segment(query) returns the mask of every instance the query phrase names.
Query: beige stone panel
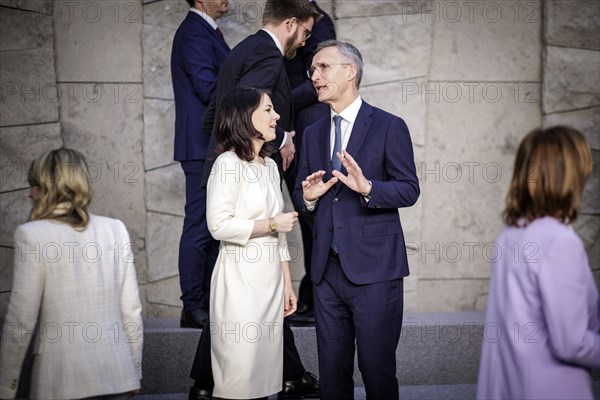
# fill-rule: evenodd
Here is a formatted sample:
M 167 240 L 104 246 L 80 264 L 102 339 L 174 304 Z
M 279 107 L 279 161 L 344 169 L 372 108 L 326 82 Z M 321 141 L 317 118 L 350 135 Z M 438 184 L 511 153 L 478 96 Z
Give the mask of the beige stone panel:
M 146 170 L 173 164 L 175 115 L 175 106 L 173 101 L 146 99 L 144 103 L 144 162 Z
M 146 306 L 144 309 L 144 318 L 163 318 L 165 317 L 170 318 L 180 318 L 182 309 L 182 306 L 171 306 L 154 303 L 146 302 Z
M 58 93 L 55 73 L 53 48 L 46 48 L 3 52 L 0 61 L 0 80 L 2 84 L 2 89 L 0 111 L 0 126 L 21 125 L 36 123 L 56 122 L 58 118 Z
M 234 47 L 245 38 L 262 28 L 262 19 L 264 11 L 264 7 L 265 1 L 261 0 L 257 1 L 251 0 L 242 0 L 238 1 L 229 1 L 229 12 L 217 21 L 224 35 L 226 41 L 231 48 Z
M 426 99 L 421 96 L 420 91 L 427 80 L 421 79 L 415 79 L 413 80 L 389 82 L 371 86 L 365 86 L 361 88 L 360 94 L 363 99 L 370 104 L 402 118 L 406 123 L 409 129 L 413 145 L 423 146 L 425 143 L 425 130 L 427 106 Z
M 145 259 L 145 218 L 144 189 L 144 168 L 142 158 L 142 135 L 143 129 L 141 85 L 123 84 L 59 84 L 61 91 L 68 94 L 61 98 L 61 119 L 64 145 L 78 150 L 85 155 L 88 162 L 92 184 L 93 198 L 90 209 L 94 213 L 120 219 L 127 227 L 137 251 L 136 264 L 139 281 L 145 281 L 146 264 Z
M 519 143 L 526 133 L 542 124 L 538 102 L 527 103 L 524 96 L 516 100 L 510 84 L 479 84 L 473 91 L 473 97 L 469 96 L 468 91 L 455 101 L 440 89 L 439 101 L 429 96 L 426 153 L 424 163 L 416 164 L 421 186 L 423 231 L 419 245 L 420 278 L 436 279 L 449 278 L 487 278 L 489 273 L 488 267 L 494 242 L 502 228 L 501 213 L 504 207 L 504 199 L 512 173 L 513 158 Z
M 177 163 L 166 167 L 148 171 L 146 174 L 146 208 L 150 211 L 160 212 L 184 217 L 185 195 L 185 177 L 180 165 Z
M 428 312 L 445 312 L 468 311 L 484 311 L 488 292 L 489 282 L 487 279 L 477 280 L 424 280 L 420 279 L 417 284 L 417 306 L 415 311 Z
M 5 191 L 25 188 L 29 187 L 27 176 L 30 164 L 37 157 L 46 151 L 62 147 L 62 139 L 60 133 L 60 127 L 58 123 L 51 124 L 33 125 L 0 128 L 0 177 L 0 191 Z
M 544 2 L 545 40 L 547 44 L 566 47 L 573 47 L 600 50 L 600 42 L 599 38 L 600 26 L 600 8 L 596 0 L 553 0 Z
M 390 15 L 377 17 L 353 18 L 341 20 L 337 27 L 337 36 L 339 40 L 346 41 L 356 46 L 363 56 L 364 68 L 363 84 L 367 85 L 416 77 L 427 76 L 429 68 L 432 42 L 432 25 L 431 21 L 422 22 L 418 15 Z
M 2 6 L 11 8 L 15 8 L 21 10 L 33 11 L 33 12 L 51 15 L 57 11 L 53 11 L 54 7 L 52 1 L 53 0 L 2 0 Z M 4 12 L 4 10 L 1 11 Z
M 368 16 L 410 15 L 418 14 L 419 15 L 423 14 L 423 18 L 430 13 L 434 9 L 432 0 L 343 0 L 339 0 L 335 2 L 332 0 L 325 2 L 318 2 L 319 6 L 324 10 L 329 13 L 333 11 L 338 18 L 360 18 Z
M 403 304 L 403 309 L 405 313 L 408 312 L 413 312 L 417 310 L 418 310 L 418 295 L 416 291 L 406 291 L 406 289 L 404 293 Z
M 148 25 L 173 29 L 175 31 L 188 14 L 190 8 L 186 1 L 174 1 L 164 0 L 162 1 L 156 1 L 149 4 L 144 4 L 143 9 L 143 19 L 144 25 Z
M 57 76 L 59 82 L 142 82 L 142 55 L 140 38 L 142 23 L 142 5 L 140 0 L 128 0 L 100 1 L 86 0 L 75 2 L 67 0 L 54 0 L 55 7 L 61 10 L 60 17 L 54 18 Z
M 172 45 L 175 29 L 155 26 L 144 25 L 142 34 L 143 52 L 143 68 L 144 90 L 144 96 L 166 100 L 170 100 L 174 99 L 171 77 L 170 61 Z
M 582 194 L 580 207 L 579 211 L 584 214 L 591 214 L 600 215 L 600 151 L 592 151 L 593 170 L 591 175 L 586 183 L 586 185 Z
M 31 208 L 31 202 L 28 197 L 29 189 L 25 189 L 3 193 L 0 193 L 0 221 L 3 221 L 0 225 L 0 243 L 12 243 L 14 232 L 18 226 L 28 221 L 29 215 Z
M 181 235 L 183 224 L 183 219 L 179 217 L 151 212 L 147 212 L 147 241 L 148 273 L 148 281 L 151 283 L 176 276 L 178 276 L 178 260 L 179 242 Z
M 543 104 L 544 114 L 600 105 L 600 75 L 598 71 L 600 64 L 600 52 L 598 51 L 547 46 L 544 61 L 543 93 Z
M 51 16 L 32 12 L 6 8 L 0 8 L 0 51 L 28 50 L 53 47 L 53 28 Z
M 436 0 L 434 12 L 428 16 L 434 19 L 432 56 L 430 80 L 493 81 L 540 81 L 542 44 L 541 43 L 541 8 L 540 1 L 515 2 L 507 1 L 449 2 Z
M 596 215 L 587 215 L 583 214 L 578 217 L 573 226 L 578 235 L 581 237 L 587 252 L 590 266 L 596 273 L 600 273 L 600 217 Z M 597 281 L 598 286 L 600 287 L 600 281 Z
M 598 128 L 600 125 L 600 107 L 587 108 L 587 109 L 544 115 L 543 124 L 545 128 L 557 125 L 567 125 L 579 130 L 583 133 L 592 149 L 596 150 L 600 150 L 600 132 Z
M 147 286 L 146 292 L 148 303 L 157 304 L 174 307 L 181 307 L 182 305 L 180 298 L 181 294 L 179 279 L 178 277 L 172 277 L 153 283 L 149 283 Z
M 14 261 L 15 251 L 14 247 L 7 247 L 15 245 L 11 242 L 2 242 L 0 245 L 0 292 L 10 291 L 12 287 L 13 275 Z

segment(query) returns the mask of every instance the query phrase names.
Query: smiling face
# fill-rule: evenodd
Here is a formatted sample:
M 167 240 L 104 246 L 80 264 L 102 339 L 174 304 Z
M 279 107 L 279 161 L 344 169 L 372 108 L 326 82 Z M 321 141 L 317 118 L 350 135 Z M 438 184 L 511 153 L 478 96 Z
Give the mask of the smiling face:
M 330 105 L 339 102 L 352 95 L 352 88 L 355 86 L 353 80 L 356 74 L 356 67 L 347 60 L 341 53 L 337 47 L 332 46 L 324 48 L 315 55 L 313 59 L 311 68 L 313 72 L 311 79 L 316 90 L 320 102 Z
M 259 107 L 252 113 L 252 122 L 255 129 L 263 135 L 263 141 L 268 142 L 274 140 L 276 136 L 275 132 L 277 125 L 277 121 L 281 117 L 274 110 L 271 99 L 267 94 L 263 94 L 261 100 Z

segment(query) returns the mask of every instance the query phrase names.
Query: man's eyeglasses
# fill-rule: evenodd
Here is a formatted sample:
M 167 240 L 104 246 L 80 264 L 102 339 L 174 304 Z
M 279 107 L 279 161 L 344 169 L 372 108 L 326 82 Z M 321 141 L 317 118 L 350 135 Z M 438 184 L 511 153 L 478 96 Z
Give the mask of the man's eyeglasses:
M 318 63 L 320 64 L 316 64 L 308 70 L 306 72 L 309 79 L 311 79 L 314 73 L 317 72 L 320 74 L 327 72 L 332 65 L 351 65 L 351 63 Z
M 309 37 L 310 39 L 311 34 L 312 34 L 311 30 L 307 29 L 301 22 L 297 22 L 304 28 L 304 41 L 306 41 Z

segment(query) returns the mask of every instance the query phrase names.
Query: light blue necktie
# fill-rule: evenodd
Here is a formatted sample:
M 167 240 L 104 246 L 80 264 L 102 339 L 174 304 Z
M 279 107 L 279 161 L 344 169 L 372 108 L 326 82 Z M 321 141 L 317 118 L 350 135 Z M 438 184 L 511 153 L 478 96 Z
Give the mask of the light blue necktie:
M 335 140 L 333 149 L 332 162 L 332 169 L 340 171 L 341 166 L 341 162 L 336 155 L 337 151 L 341 153 L 342 142 L 341 131 L 341 123 L 342 117 L 336 114 L 333 118 L 335 129 Z M 335 230 L 335 226 L 332 236 L 331 249 L 337 254 L 337 246 L 335 240 L 334 234 Z

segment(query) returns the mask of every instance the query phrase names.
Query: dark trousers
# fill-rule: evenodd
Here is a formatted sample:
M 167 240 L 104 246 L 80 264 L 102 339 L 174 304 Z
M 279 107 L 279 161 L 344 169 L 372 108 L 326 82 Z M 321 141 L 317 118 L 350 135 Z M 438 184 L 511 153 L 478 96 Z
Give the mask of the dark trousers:
M 346 400 L 354 398 L 354 384 L 353 380 L 355 345 L 358 352 L 358 364 L 365 386 L 367 398 L 371 400 L 393 400 L 399 398 L 398 383 L 396 375 L 396 348 L 399 342 L 403 313 L 403 279 L 363 285 L 357 285 L 348 280 L 337 258 L 330 255 L 322 281 L 314 287 L 316 330 L 318 350 L 321 398 L 329 400 Z
M 211 333 L 210 335 L 209 322 L 202 331 L 191 371 L 189 376 L 196 381 L 194 386 L 206 390 L 211 390 L 214 386 L 214 379 L 213 381 L 210 347 Z M 295 344 L 293 333 L 287 318 L 284 318 L 284 327 L 283 331 L 284 335 L 283 374 L 283 379 L 288 380 L 297 379 L 298 376 L 302 375 L 305 371 Z
M 185 215 L 179 250 L 179 274 L 182 293 L 181 298 L 185 312 L 202 308 L 208 311 L 210 279 L 218 254 L 219 242 L 213 239 L 208 230 L 206 219 L 206 188 L 202 186 L 205 160 L 180 162 L 185 175 L 186 187 L 186 194 Z

